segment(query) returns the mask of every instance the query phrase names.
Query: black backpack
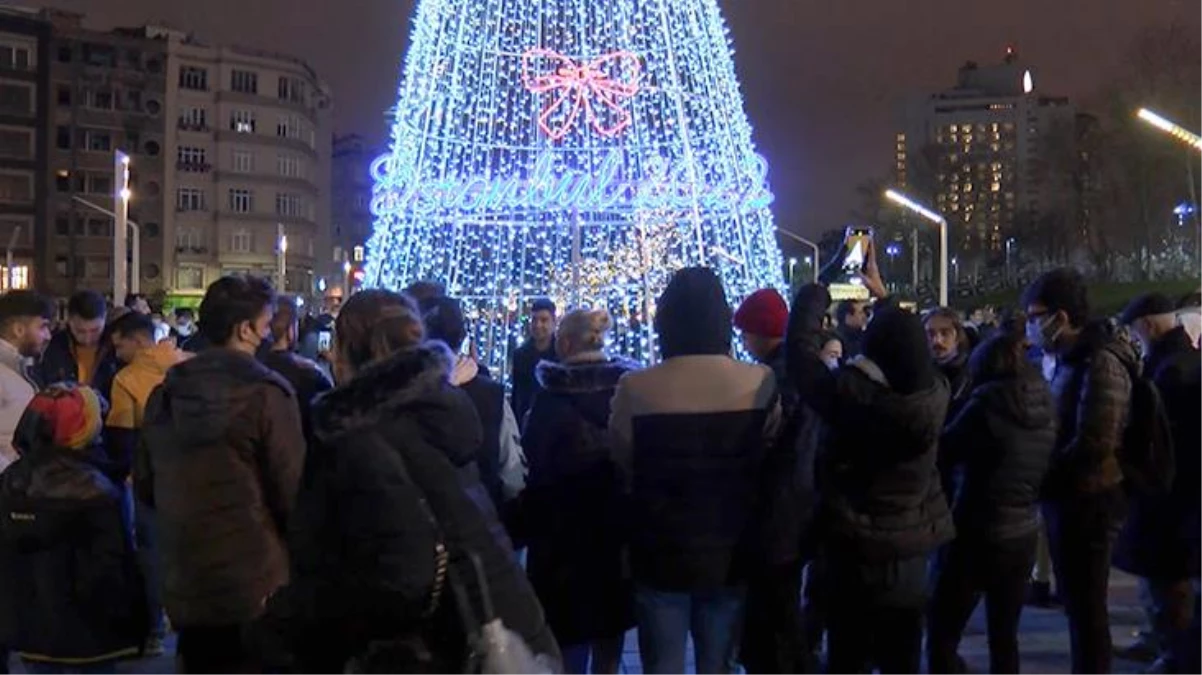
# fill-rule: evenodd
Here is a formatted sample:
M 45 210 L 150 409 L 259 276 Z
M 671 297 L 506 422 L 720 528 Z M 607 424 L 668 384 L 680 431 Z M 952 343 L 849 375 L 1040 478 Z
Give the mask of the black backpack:
M 1131 493 L 1148 495 L 1166 494 L 1171 490 L 1175 476 L 1175 455 L 1171 425 L 1163 398 L 1159 389 L 1152 379 L 1137 366 L 1128 369 L 1132 384 L 1128 416 L 1117 458 L 1123 473 L 1125 485 Z

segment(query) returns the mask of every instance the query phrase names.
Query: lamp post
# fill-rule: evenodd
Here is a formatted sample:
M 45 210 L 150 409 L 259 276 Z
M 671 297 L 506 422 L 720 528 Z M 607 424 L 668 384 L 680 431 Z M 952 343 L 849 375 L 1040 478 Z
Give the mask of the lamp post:
M 813 273 L 813 280 L 816 284 L 819 280 L 820 258 L 820 251 L 818 245 L 811 241 L 805 238 L 778 227 L 776 230 L 778 233 L 805 245 L 809 247 L 813 250 L 813 263 L 812 267 Z
M 286 257 L 288 246 L 286 231 L 282 223 L 277 225 L 277 264 L 278 288 L 280 293 L 286 293 L 287 277 L 287 268 Z
M 123 303 L 130 286 L 127 275 L 128 235 L 127 229 L 128 209 L 131 192 L 129 187 L 130 171 L 130 156 L 118 149 L 114 154 L 114 185 L 119 186 L 114 192 L 113 201 L 114 226 L 113 239 L 113 303 Z M 135 262 L 135 277 L 137 268 Z
M 798 261 L 796 257 L 790 257 L 788 260 L 788 266 L 789 274 L 788 272 L 790 291 L 794 286 L 794 273 L 795 267 Z
M 939 272 L 940 276 L 939 295 L 939 306 L 946 307 L 948 303 L 948 223 L 942 215 L 924 206 L 895 190 L 889 189 L 884 193 L 887 199 L 909 210 L 938 225 L 940 233 L 940 257 Z
M 1012 237 L 1005 240 L 1005 272 L 1007 284 L 1013 283 L 1012 258 L 1012 249 L 1015 241 Z
M 1147 108 L 1140 108 L 1135 116 L 1140 119 L 1184 143 L 1186 148 L 1202 153 L 1202 137 Z M 1190 203 L 1195 204 L 1192 213 L 1194 217 L 1194 268 L 1195 274 L 1202 273 L 1202 215 L 1198 214 L 1198 198 L 1197 187 L 1194 183 L 1194 154 L 1189 153 L 1185 155 L 1185 183 L 1189 185 Z
M 140 269 L 140 226 L 136 221 L 126 218 L 126 226 L 133 236 L 131 256 L 132 265 L 135 270 Z M 114 219 L 114 224 L 118 219 L 118 213 L 89 201 L 77 195 L 71 195 L 73 201 L 104 215 Z M 138 276 L 136 272 L 130 276 L 129 292 L 138 294 L 140 286 Z M 116 284 L 113 291 L 117 291 Z M 120 260 L 125 260 L 123 255 Z M 116 229 L 113 234 L 116 235 Z

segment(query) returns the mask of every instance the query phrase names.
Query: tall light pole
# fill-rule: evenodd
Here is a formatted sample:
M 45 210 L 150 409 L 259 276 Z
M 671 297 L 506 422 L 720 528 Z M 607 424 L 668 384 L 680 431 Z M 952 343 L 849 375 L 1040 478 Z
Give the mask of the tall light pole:
M 118 186 L 114 193 L 113 270 L 113 304 L 122 304 L 129 289 L 127 261 L 128 245 L 127 238 L 128 208 L 131 192 L 129 187 L 130 173 L 130 156 L 118 149 L 114 154 L 114 185 Z M 135 277 L 137 272 L 135 267 Z
M 887 199 L 917 214 L 939 226 L 940 236 L 939 272 L 940 276 L 939 297 L 939 305 L 945 308 L 948 304 L 948 223 L 942 215 L 924 206 L 895 190 L 889 189 L 884 193 Z
M 286 293 L 287 277 L 286 257 L 288 246 L 288 242 L 285 228 L 282 223 L 277 225 L 277 263 L 278 289 L 280 293 Z
M 1008 284 L 1013 282 L 1012 261 L 1011 263 L 1013 245 L 1015 241 L 1013 237 L 1005 239 L 1005 263 L 1006 281 Z
M 789 279 L 790 291 L 792 291 L 794 284 L 794 271 L 798 261 L 796 257 L 790 257 L 788 260 Z
M 1147 108 L 1140 108 L 1135 116 L 1140 119 L 1184 143 L 1186 148 L 1202 153 L 1202 137 L 1169 119 L 1153 112 Z M 1185 154 L 1185 178 L 1190 194 L 1190 203 L 1194 204 L 1194 268 L 1195 274 L 1202 273 L 1202 215 L 1198 214 L 1198 199 L 1197 186 L 1194 182 L 1194 154 Z
M 778 227 L 776 230 L 778 233 L 805 245 L 809 247 L 813 250 L 813 280 L 816 284 L 819 280 L 820 262 L 820 250 L 817 244 L 805 238 Z

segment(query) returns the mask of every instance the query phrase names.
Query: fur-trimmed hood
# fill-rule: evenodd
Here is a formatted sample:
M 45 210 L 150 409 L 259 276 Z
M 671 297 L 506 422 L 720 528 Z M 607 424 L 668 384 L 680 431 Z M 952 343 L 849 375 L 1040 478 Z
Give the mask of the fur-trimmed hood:
M 454 360 L 453 355 L 441 342 L 428 342 L 417 347 L 401 351 L 358 372 L 351 381 L 319 397 L 313 410 L 313 430 L 317 439 L 329 443 L 345 435 L 377 428 L 384 430 L 391 423 L 407 417 L 414 418 L 421 430 L 423 439 L 445 452 L 455 465 L 462 466 L 473 461 L 482 436 L 479 420 L 470 401 L 463 392 L 451 385 L 449 378 Z
M 581 394 L 615 389 L 619 379 L 629 371 L 641 369 L 639 364 L 619 357 L 607 358 L 599 354 L 597 360 L 562 363 L 542 360 L 536 367 L 536 377 L 540 385 L 549 392 L 568 394 Z

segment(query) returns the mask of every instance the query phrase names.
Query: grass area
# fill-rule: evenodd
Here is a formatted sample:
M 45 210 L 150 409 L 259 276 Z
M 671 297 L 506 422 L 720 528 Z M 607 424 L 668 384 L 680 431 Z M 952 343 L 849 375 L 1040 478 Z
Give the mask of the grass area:
M 1110 315 L 1118 313 L 1130 300 L 1139 295 L 1151 292 L 1161 292 L 1176 300 L 1187 293 L 1199 290 L 1200 281 L 1188 280 L 1138 282 L 1126 283 L 1103 283 L 1091 284 L 1089 288 L 1090 302 L 1095 312 L 1100 315 Z M 990 305 L 996 307 L 1011 307 L 1017 305 L 1022 289 L 1016 288 L 992 294 L 953 299 L 952 304 L 958 308 L 965 309 Z

